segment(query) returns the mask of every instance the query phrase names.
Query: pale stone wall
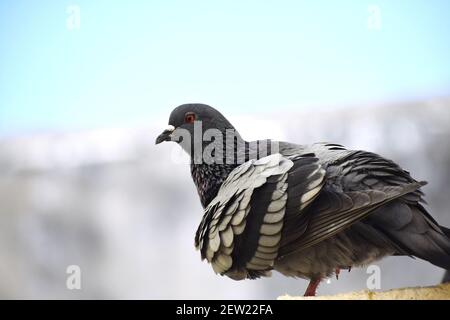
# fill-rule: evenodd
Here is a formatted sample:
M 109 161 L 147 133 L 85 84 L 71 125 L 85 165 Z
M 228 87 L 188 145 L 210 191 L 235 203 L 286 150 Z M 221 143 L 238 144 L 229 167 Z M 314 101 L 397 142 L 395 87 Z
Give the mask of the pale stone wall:
M 336 295 L 311 297 L 295 296 L 284 295 L 277 298 L 280 300 L 305 300 L 309 299 L 320 300 L 450 300 L 450 283 L 447 283 L 431 287 L 420 287 L 396 289 L 385 291 L 372 291 L 366 290 L 357 292 L 338 294 Z

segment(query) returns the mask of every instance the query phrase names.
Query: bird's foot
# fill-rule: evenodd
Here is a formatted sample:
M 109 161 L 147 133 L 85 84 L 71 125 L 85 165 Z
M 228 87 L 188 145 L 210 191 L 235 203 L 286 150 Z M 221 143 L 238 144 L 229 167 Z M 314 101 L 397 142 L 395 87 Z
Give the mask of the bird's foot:
M 341 268 L 335 268 L 335 272 L 336 280 L 338 280 L 339 279 L 340 269 Z
M 310 296 L 314 296 L 316 295 L 316 291 L 321 281 L 321 278 L 317 279 L 311 279 L 307 288 L 304 294 L 305 297 Z

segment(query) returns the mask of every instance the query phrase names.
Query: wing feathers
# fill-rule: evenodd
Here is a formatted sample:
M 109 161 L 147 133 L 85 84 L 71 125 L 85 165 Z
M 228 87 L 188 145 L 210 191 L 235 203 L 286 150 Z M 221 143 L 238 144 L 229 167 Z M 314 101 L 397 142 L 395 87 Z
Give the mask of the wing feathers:
M 385 187 L 380 190 L 371 190 L 343 193 L 328 190 L 324 191 L 318 199 L 317 206 L 315 203 L 310 207 L 311 213 L 307 229 L 293 240 L 288 243 L 285 243 L 281 249 L 283 256 L 302 250 L 326 239 L 347 228 L 354 223 L 368 216 L 374 210 L 382 205 L 402 196 L 408 193 L 413 192 L 422 186 L 422 183 L 413 183 L 407 185 L 395 187 Z M 327 206 L 324 206 L 324 202 L 329 202 Z
M 233 170 L 221 187 L 216 196 L 205 209 L 205 213 L 196 235 L 196 245 L 202 254 L 202 258 L 206 258 L 212 265 L 216 273 L 224 274 L 228 272 L 230 276 L 237 279 L 258 276 L 263 271 L 270 270 L 273 265 L 277 252 L 283 226 L 283 220 L 287 197 L 287 181 L 289 169 L 293 166 L 293 162 L 279 154 L 275 154 L 258 160 L 251 160 Z

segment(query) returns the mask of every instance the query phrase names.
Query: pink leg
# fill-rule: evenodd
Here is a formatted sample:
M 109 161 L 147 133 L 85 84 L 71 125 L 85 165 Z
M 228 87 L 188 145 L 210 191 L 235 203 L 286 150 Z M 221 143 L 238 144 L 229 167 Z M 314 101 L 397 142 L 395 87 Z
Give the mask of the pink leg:
M 304 294 L 305 298 L 307 296 L 315 296 L 316 294 L 317 287 L 318 287 L 321 281 L 321 279 L 319 278 L 317 279 L 311 279 L 307 288 Z

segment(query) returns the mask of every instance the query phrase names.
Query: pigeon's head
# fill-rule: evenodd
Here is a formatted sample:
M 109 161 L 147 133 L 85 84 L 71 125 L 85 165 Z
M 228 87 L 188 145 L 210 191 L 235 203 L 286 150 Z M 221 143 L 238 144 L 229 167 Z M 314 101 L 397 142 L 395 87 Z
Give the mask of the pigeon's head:
M 207 137 L 219 133 L 225 135 L 227 131 L 230 132 L 234 132 L 240 139 L 239 135 L 231 124 L 220 112 L 208 105 L 195 103 L 196 104 L 184 104 L 175 108 L 170 115 L 168 128 L 161 133 L 156 139 L 156 145 L 164 141 L 174 141 L 181 144 L 183 147 L 183 142 L 188 145 L 192 145 L 195 140 L 200 141 L 204 141 L 204 139 L 211 141 L 211 139 Z M 192 140 L 188 143 L 187 139 Z

